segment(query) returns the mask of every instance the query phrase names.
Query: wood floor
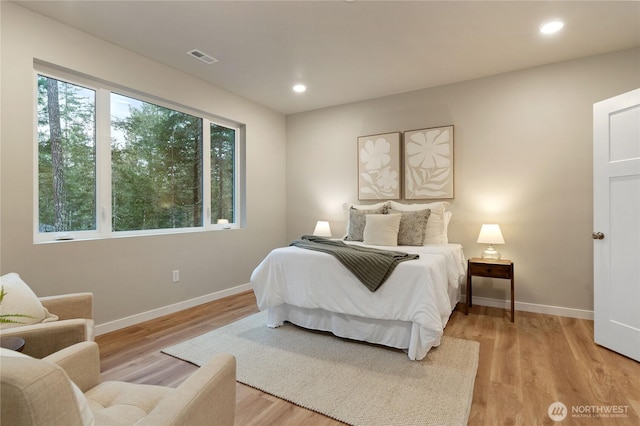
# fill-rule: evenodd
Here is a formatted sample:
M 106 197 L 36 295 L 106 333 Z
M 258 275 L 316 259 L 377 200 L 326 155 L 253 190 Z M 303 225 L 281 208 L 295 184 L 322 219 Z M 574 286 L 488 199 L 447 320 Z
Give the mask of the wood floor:
M 521 312 L 516 312 L 516 323 L 509 322 L 508 312 L 500 309 L 474 306 L 467 317 L 462 312 L 454 311 L 444 335 L 480 341 L 480 357 L 469 421 L 469 425 L 530 425 L 555 424 L 546 413 L 550 404 L 557 401 L 564 403 L 569 413 L 560 425 L 640 425 L 640 363 L 593 344 L 593 321 Z M 102 380 L 115 380 L 171 386 L 176 386 L 198 367 L 161 353 L 161 349 L 235 321 L 258 311 L 253 292 L 246 292 L 97 337 L 101 355 Z M 237 388 L 236 425 L 337 425 L 341 423 L 238 383 Z M 606 413 L 612 410 L 618 411 L 618 418 Z

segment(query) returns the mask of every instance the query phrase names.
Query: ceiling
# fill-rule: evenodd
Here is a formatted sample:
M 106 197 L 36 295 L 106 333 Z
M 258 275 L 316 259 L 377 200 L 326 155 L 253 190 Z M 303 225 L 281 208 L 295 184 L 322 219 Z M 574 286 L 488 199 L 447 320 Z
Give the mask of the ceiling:
M 446 84 L 581 57 L 640 46 L 640 1 L 498 1 L 229 1 L 30 1 L 15 3 L 211 83 L 284 114 L 289 114 Z M 543 37 L 538 30 L 541 23 L 552 18 L 562 18 L 566 24 L 561 33 Z M 219 61 L 209 66 L 185 53 L 196 48 Z M 305 94 L 294 93 L 290 88 L 300 81 L 309 87 Z

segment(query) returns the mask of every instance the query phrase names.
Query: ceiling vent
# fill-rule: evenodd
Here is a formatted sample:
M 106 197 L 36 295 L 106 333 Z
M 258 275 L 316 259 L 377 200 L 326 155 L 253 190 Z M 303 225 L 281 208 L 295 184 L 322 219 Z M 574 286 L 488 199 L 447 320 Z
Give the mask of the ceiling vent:
M 218 60 L 207 54 L 197 49 L 194 49 L 187 52 L 190 56 L 194 57 L 199 60 L 208 64 L 212 64 L 216 62 L 218 62 Z

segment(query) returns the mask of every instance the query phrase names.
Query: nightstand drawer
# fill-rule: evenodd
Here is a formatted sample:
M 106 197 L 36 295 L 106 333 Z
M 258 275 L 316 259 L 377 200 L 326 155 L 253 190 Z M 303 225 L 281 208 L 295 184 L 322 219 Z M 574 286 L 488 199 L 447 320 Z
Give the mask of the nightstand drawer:
M 469 274 L 476 276 L 510 279 L 512 273 L 511 264 L 480 263 L 470 262 L 469 265 Z

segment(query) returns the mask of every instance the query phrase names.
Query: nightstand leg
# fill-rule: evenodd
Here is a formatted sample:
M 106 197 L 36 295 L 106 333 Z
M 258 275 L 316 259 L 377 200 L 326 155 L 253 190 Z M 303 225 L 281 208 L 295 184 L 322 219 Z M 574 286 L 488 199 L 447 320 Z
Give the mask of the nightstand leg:
M 514 288 L 514 277 L 513 272 L 512 270 L 511 281 L 511 322 L 514 322 L 515 308 Z
M 472 305 L 471 275 L 468 272 L 467 277 L 466 300 L 466 310 L 465 315 L 468 315 L 469 311 L 469 309 Z

